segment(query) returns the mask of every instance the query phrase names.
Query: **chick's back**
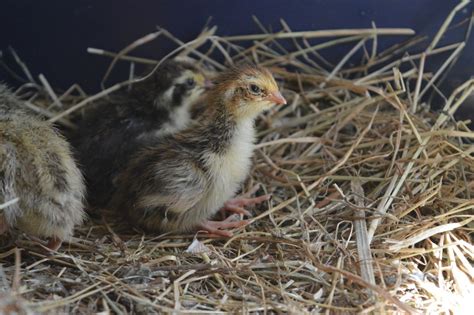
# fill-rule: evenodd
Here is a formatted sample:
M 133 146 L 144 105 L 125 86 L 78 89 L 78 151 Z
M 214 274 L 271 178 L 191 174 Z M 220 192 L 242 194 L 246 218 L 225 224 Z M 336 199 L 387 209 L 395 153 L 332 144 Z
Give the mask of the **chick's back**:
M 17 202 L 6 207 L 3 211 L 4 219 L 9 227 L 15 227 L 29 234 L 41 237 L 54 237 L 63 240 L 71 236 L 75 225 L 82 223 L 84 217 L 83 204 L 83 196 L 85 189 L 82 176 L 72 157 L 69 145 L 63 137 L 48 123 L 24 111 L 21 104 L 8 90 L 5 86 L 0 85 L 0 204 L 18 198 Z
M 188 86 L 187 79 L 195 78 L 205 80 L 197 67 L 185 62 L 167 61 L 149 77 L 132 85 L 129 92 L 122 90 L 100 101 L 86 112 L 77 132 L 71 139 L 85 174 L 89 193 L 88 198 L 89 204 L 94 207 L 105 207 L 115 189 L 114 178 L 125 166 L 133 154 L 144 145 L 155 138 L 174 131 L 185 126 L 190 118 L 189 109 L 190 104 L 203 92 L 203 82 Z
M 132 99 L 115 97 L 108 103 L 102 103 L 91 112 L 87 114 L 85 119 L 81 124 L 79 132 L 71 140 L 77 154 L 80 164 L 84 171 L 89 189 L 88 200 L 91 206 L 103 206 L 107 201 L 113 189 L 112 182 L 114 177 L 128 159 L 130 154 L 136 150 L 140 142 L 136 140 L 137 136 L 146 130 L 162 125 L 167 119 L 166 112 L 156 114 L 154 119 L 150 117 L 145 118 L 146 114 L 133 109 L 141 105 Z

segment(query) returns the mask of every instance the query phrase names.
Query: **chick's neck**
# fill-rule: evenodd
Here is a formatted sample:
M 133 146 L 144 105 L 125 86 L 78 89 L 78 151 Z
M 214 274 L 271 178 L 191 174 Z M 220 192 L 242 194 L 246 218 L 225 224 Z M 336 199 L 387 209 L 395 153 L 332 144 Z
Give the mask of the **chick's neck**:
M 198 121 L 200 132 L 208 143 L 212 151 L 219 153 L 225 152 L 232 143 L 233 143 L 232 139 L 242 133 L 238 132 L 243 128 L 248 129 L 253 129 L 253 119 L 240 117 L 236 115 L 234 110 L 237 105 L 225 100 L 222 98 L 215 98 L 208 101 L 210 105 Z M 252 142 L 253 138 L 248 140 Z

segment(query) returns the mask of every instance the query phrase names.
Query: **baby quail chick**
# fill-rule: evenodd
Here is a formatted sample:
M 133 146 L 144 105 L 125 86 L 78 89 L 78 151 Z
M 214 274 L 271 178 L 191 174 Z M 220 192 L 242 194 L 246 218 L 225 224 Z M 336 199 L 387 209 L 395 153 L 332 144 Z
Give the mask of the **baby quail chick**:
M 233 235 L 224 229 L 245 225 L 246 221 L 210 221 L 211 217 L 223 207 L 233 212 L 248 214 L 240 206 L 267 200 L 267 196 L 246 200 L 229 200 L 237 191 L 250 170 L 254 138 L 254 121 L 258 114 L 270 108 L 275 104 L 286 104 L 271 73 L 267 69 L 251 66 L 244 66 L 231 69 L 219 76 L 214 87 L 206 93 L 203 101 L 206 105 L 204 113 L 186 129 L 159 139 L 137 153 L 117 180 L 119 187 L 111 203 L 111 208 L 126 215 L 131 222 L 149 231 L 165 231 L 184 232 L 202 229 L 218 235 L 228 236 Z
M 47 246 L 52 250 L 57 250 L 63 241 L 72 235 L 74 227 L 82 222 L 84 217 L 83 204 L 83 196 L 85 188 L 83 178 L 72 157 L 69 145 L 50 124 L 23 111 L 21 104 L 8 90 L 5 86 L 0 85 L 0 204 L 10 204 L 0 210 L 0 232 L 4 233 L 10 228 L 16 228 L 33 236 L 50 238 Z M 14 202 L 17 197 L 18 201 Z
M 172 60 L 164 62 L 149 78 L 133 84 L 130 92 L 121 91 L 90 110 L 80 124 L 78 131 L 71 141 L 78 152 L 79 159 L 84 171 L 88 188 L 88 201 L 91 206 L 102 207 L 107 203 L 114 189 L 113 179 L 129 159 L 129 155 L 138 149 L 146 141 L 175 131 L 184 128 L 190 120 L 190 105 L 200 97 L 208 82 L 200 70 L 189 62 Z

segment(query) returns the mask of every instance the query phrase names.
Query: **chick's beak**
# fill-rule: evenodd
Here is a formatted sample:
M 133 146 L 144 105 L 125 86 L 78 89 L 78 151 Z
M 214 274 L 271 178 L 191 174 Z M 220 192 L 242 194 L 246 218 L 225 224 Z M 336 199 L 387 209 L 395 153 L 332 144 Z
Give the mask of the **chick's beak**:
M 283 105 L 287 104 L 287 102 L 286 100 L 279 91 L 275 91 L 275 92 L 270 93 L 267 97 L 268 100 L 278 105 Z

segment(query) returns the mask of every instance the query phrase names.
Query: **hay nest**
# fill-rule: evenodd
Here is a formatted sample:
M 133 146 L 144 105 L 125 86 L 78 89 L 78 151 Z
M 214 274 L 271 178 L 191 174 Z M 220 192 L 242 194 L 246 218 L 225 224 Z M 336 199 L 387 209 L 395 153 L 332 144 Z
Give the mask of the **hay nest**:
M 461 312 L 473 295 L 473 271 L 472 220 L 474 176 L 473 137 L 466 122 L 453 120 L 453 114 L 474 89 L 473 79 L 461 85 L 445 98 L 436 86 L 464 48 L 464 42 L 440 46 L 440 39 L 453 19 L 453 13 L 433 40 L 415 37 L 382 51 L 376 47 L 380 36 L 413 34 L 408 29 L 377 29 L 292 32 L 284 22 L 281 32 L 269 33 L 260 23 L 262 34 L 227 37 L 217 36 L 215 27 L 207 28 L 193 41 L 184 43 L 163 29 L 139 39 L 118 53 L 91 48 L 89 52 L 114 58 L 102 83 L 117 63 L 157 64 L 156 60 L 141 58 L 128 54 L 135 48 L 158 38 L 167 38 L 180 46 L 169 54 L 191 57 L 212 71 L 218 71 L 235 62 L 252 61 L 271 68 L 281 83 L 289 104 L 262 115 L 258 122 L 259 134 L 251 176 L 242 189 L 243 193 L 259 190 L 273 195 L 273 199 L 255 211 L 252 223 L 228 239 L 211 239 L 203 235 L 144 235 L 136 231 L 122 230 L 115 223 L 91 220 L 77 231 L 74 238 L 53 256 L 47 256 L 36 243 L 24 237 L 17 241 L 22 252 L 5 244 L 0 255 L 5 274 L 4 279 L 14 283 L 14 290 L 34 312 L 108 313 L 215 312 L 353 313 L 358 312 Z M 43 75 L 38 83 L 16 55 L 24 75 L 30 81 L 17 91 L 28 107 L 67 128 L 75 127 L 70 117 L 94 101 L 128 84 L 131 80 L 107 87 L 96 95 L 87 95 L 76 84 L 62 94 L 53 90 Z M 337 45 L 351 45 L 346 56 L 334 65 L 323 57 L 325 49 Z M 435 115 L 426 101 L 434 93 L 443 96 L 444 109 Z M 444 61 L 434 72 L 424 72 L 425 64 L 434 55 L 444 56 Z M 408 49 L 422 42 L 426 48 L 419 53 L 407 54 Z M 352 65 L 355 57 L 362 56 L 356 66 Z

